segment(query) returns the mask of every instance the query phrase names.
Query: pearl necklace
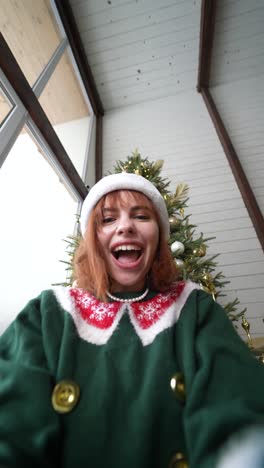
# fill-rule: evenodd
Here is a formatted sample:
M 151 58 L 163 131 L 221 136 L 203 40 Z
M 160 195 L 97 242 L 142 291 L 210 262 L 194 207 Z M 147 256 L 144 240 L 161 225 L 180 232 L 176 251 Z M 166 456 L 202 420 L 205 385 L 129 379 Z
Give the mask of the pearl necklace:
M 145 298 L 147 295 L 149 291 L 148 287 L 141 295 L 134 298 L 126 299 L 120 298 L 111 294 L 110 292 L 106 291 L 107 296 L 114 301 L 121 302 L 126 302 L 130 303 L 137 302 Z

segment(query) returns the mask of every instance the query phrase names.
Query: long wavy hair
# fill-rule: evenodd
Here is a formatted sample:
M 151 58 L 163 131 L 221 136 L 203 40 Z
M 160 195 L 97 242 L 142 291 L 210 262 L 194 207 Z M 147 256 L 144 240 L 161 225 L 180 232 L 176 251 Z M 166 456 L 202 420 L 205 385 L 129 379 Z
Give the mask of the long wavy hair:
M 101 198 L 93 210 L 89 218 L 84 238 L 81 241 L 74 258 L 74 279 L 76 280 L 78 287 L 85 289 L 102 301 L 108 301 L 106 291 L 111 289 L 111 279 L 108 274 L 104 253 L 97 236 L 97 232 L 100 228 L 103 215 L 103 210 L 106 199 L 110 206 L 126 206 L 122 195 L 125 193 L 137 203 L 147 205 L 153 212 L 159 227 L 159 241 L 157 251 L 151 268 L 148 274 L 148 286 L 152 289 L 160 292 L 164 292 L 168 290 L 173 282 L 177 281 L 178 272 L 169 247 L 162 231 L 161 224 L 154 205 L 146 196 L 139 192 L 128 190 L 119 190 L 109 193 Z

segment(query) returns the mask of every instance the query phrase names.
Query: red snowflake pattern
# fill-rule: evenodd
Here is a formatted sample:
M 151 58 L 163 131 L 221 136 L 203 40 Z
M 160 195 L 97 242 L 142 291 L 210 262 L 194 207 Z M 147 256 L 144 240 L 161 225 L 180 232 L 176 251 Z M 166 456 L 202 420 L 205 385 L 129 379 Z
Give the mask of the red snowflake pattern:
M 81 316 L 87 323 L 101 329 L 106 329 L 112 326 L 115 317 L 120 308 L 120 303 L 105 303 L 98 300 L 93 296 L 89 293 L 79 288 L 70 288 L 70 294 L 74 301 L 75 305 Z
M 160 318 L 173 303 L 175 302 L 182 292 L 185 286 L 185 282 L 183 281 L 177 284 L 175 288 L 166 293 L 160 293 L 152 299 L 144 302 L 131 304 L 132 309 L 135 317 L 139 325 L 142 329 L 146 329 L 150 327 L 160 319 Z
M 89 293 L 79 288 L 70 288 L 70 295 L 73 299 L 77 310 L 85 322 L 100 329 L 107 329 L 111 327 L 117 314 L 121 307 L 119 302 L 104 303 L 97 299 Z M 159 320 L 161 316 L 165 313 L 170 306 L 175 302 L 182 292 L 185 286 L 185 282 L 181 281 L 176 286 L 166 293 L 160 293 L 150 300 L 142 302 L 129 304 L 128 307 L 134 316 L 140 328 L 145 329 L 150 327 Z

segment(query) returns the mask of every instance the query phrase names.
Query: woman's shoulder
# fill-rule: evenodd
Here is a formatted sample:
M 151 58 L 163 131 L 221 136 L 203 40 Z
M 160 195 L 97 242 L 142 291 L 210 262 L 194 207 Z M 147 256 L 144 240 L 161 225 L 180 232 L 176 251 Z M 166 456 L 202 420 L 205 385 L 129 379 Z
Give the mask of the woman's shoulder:
M 5 329 L 1 337 L 9 334 L 16 330 L 33 331 L 41 330 L 45 324 L 50 322 L 51 316 L 53 325 L 55 325 L 58 320 L 60 321 L 64 314 L 64 311 L 57 298 L 54 289 L 47 289 L 42 291 L 37 295 L 26 303 L 18 313 L 13 321 Z
M 40 315 L 42 316 L 46 314 L 53 313 L 57 309 L 61 309 L 61 306 L 58 300 L 56 292 L 57 288 L 49 288 L 51 289 L 46 289 L 42 291 L 36 296 L 30 300 L 26 304 L 21 311 L 18 316 L 27 314 L 34 314 L 35 316 Z M 60 287 L 61 294 L 66 294 L 66 290 L 69 288 L 64 287 Z
M 183 280 L 172 283 L 170 287 L 167 291 L 160 293 L 161 294 L 165 296 L 168 295 L 178 300 L 181 298 L 182 300 L 186 300 L 190 295 L 193 291 L 201 291 L 201 286 L 197 283 L 194 282 L 190 280 Z
M 41 291 L 35 298 L 28 301 L 12 322 L 8 326 L 0 337 L 0 355 L 3 354 L 12 358 L 16 356 L 23 361 L 32 358 L 32 362 L 45 364 L 46 360 L 44 349 L 48 343 L 50 348 L 57 347 L 64 328 L 65 315 L 56 298 L 52 289 Z

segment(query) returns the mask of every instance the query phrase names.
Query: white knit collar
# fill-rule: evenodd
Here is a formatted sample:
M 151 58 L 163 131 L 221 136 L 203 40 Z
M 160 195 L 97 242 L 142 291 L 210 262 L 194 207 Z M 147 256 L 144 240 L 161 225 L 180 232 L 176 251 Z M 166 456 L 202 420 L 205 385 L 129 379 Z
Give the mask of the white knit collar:
M 186 282 L 180 282 L 175 285 L 166 293 L 159 293 L 153 298 L 142 302 L 127 304 L 123 304 L 119 302 L 101 302 L 89 293 L 79 288 L 55 288 L 54 292 L 58 301 L 65 310 L 71 314 L 80 337 L 86 341 L 98 345 L 103 345 L 109 340 L 126 310 L 127 310 L 132 324 L 137 334 L 141 340 L 144 346 L 152 343 L 156 336 L 164 330 L 174 325 L 177 321 L 184 305 L 191 292 L 195 289 L 200 289 L 197 284 L 188 281 Z

